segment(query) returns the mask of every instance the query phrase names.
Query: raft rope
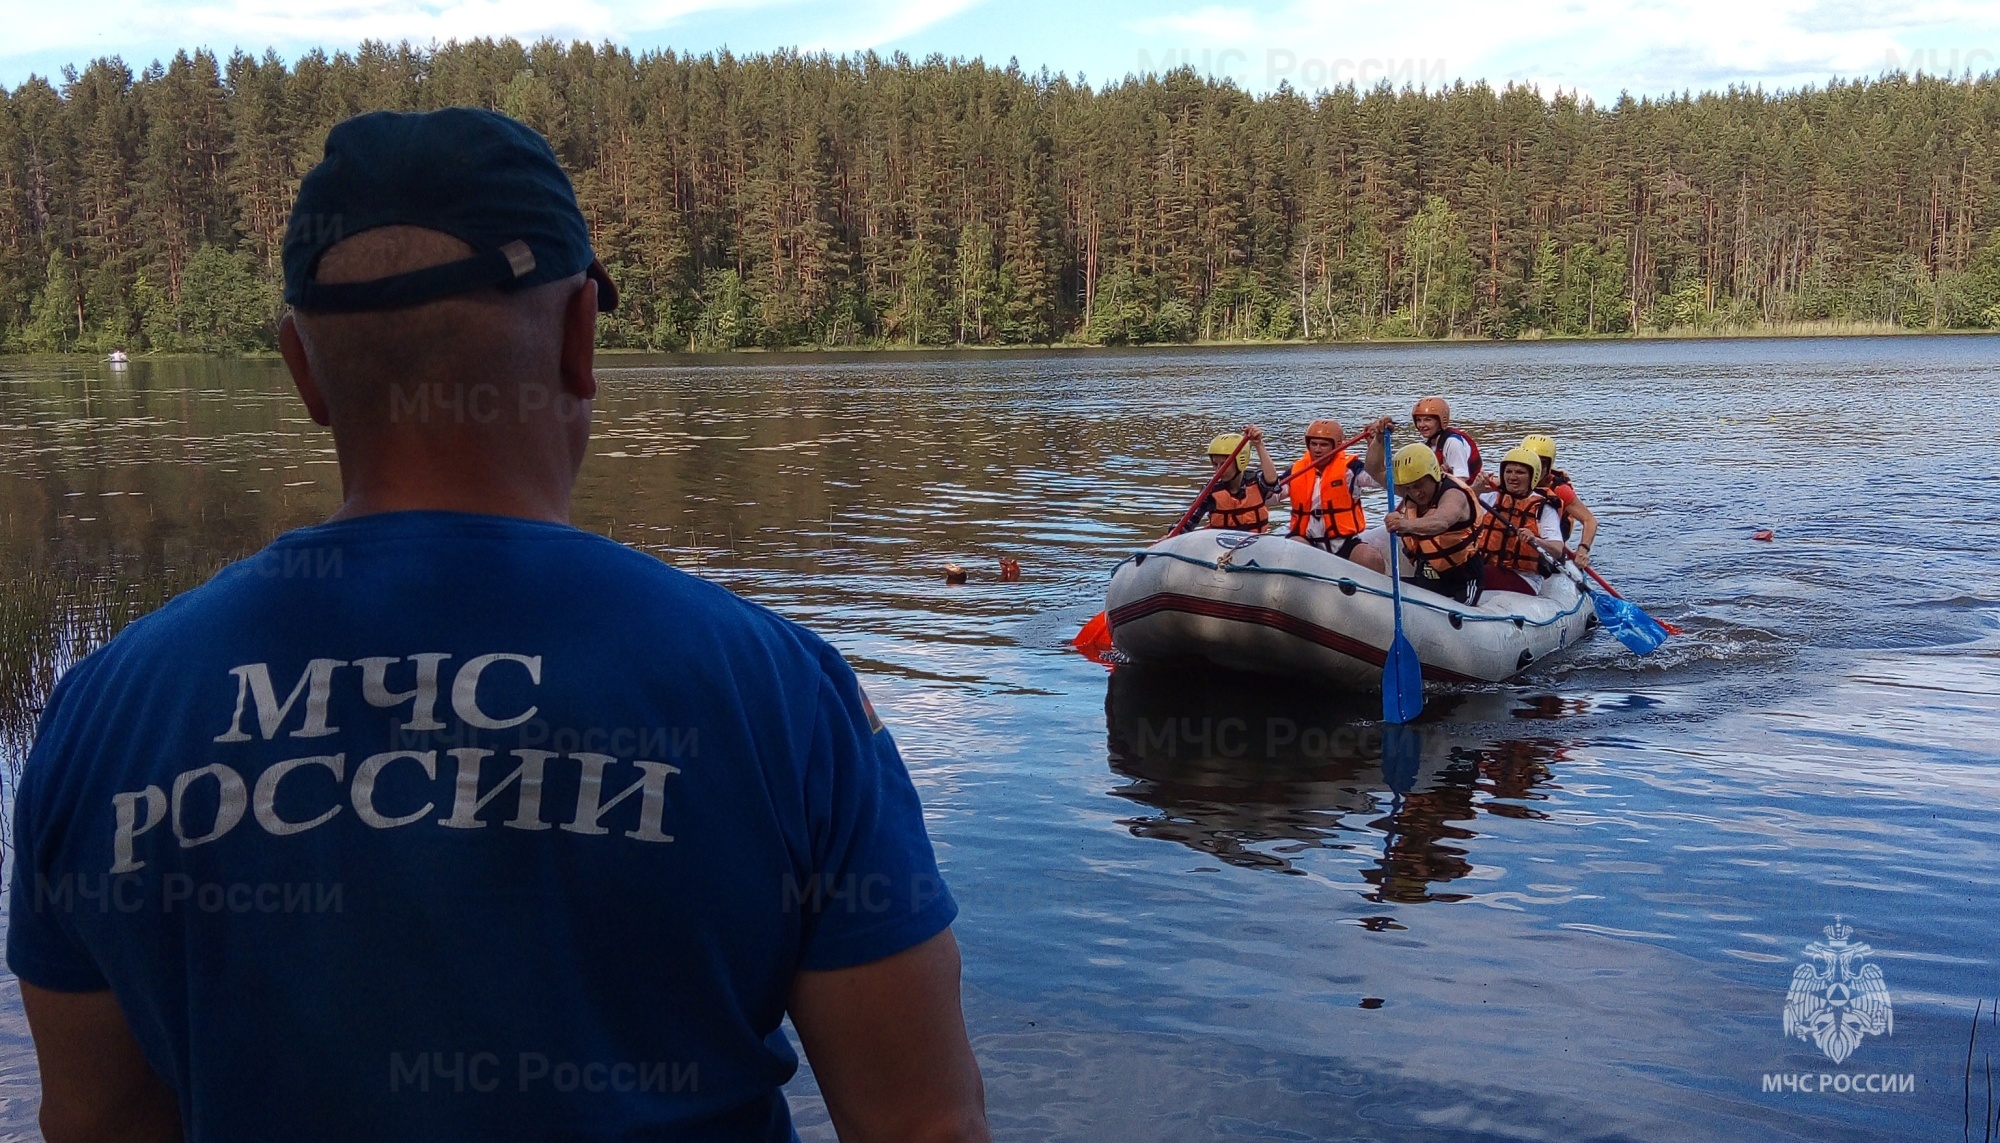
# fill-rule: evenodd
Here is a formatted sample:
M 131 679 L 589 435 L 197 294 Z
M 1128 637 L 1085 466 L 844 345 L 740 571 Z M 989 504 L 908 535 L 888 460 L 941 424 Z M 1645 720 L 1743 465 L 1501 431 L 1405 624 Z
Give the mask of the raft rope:
M 1255 544 L 1251 542 L 1230 550 L 1221 560 L 1211 562 L 1172 552 L 1137 552 L 1120 562 L 1119 566 L 1147 559 L 1170 559 L 1206 569 L 1238 574 L 1251 572 L 1286 576 L 1331 584 L 1348 594 L 1360 592 L 1384 599 L 1392 598 L 1391 592 L 1359 583 L 1347 577 L 1331 577 L 1300 569 L 1264 567 L 1252 560 L 1240 566 L 1228 561 Z M 1463 611 L 1407 596 L 1403 600 L 1404 605 L 1419 607 L 1441 613 L 1460 622 L 1499 622 L 1540 628 L 1554 625 L 1583 610 L 1589 595 L 1581 591 L 1575 604 L 1545 620 L 1534 620 L 1515 615 L 1495 615 L 1474 611 Z

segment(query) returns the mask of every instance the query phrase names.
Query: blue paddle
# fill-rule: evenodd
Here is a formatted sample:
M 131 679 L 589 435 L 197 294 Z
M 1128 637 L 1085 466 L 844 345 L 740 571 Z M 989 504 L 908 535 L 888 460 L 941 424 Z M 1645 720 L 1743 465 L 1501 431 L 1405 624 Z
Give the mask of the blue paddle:
M 1575 577 L 1578 584 L 1590 597 L 1601 626 L 1622 644 L 1638 655 L 1646 655 L 1659 647 L 1670 636 L 1663 626 L 1637 606 L 1624 599 L 1605 592 L 1592 591 L 1580 577 Z
M 1394 630 L 1393 638 L 1386 655 L 1383 672 L 1383 718 L 1386 723 L 1399 724 L 1410 722 L 1420 714 L 1424 703 L 1420 659 L 1404 633 L 1399 568 L 1400 538 L 1392 533 L 1389 537 L 1389 577 L 1391 582 Z M 1388 511 L 1396 511 L 1393 463 L 1394 450 L 1390 431 L 1385 427 L 1383 437 L 1384 452 L 1390 459 L 1390 471 L 1386 482 Z
M 1636 605 L 1609 591 L 1595 592 L 1578 572 L 1578 565 L 1566 561 L 1560 568 L 1591 601 L 1601 627 L 1634 653 L 1643 656 L 1657 649 L 1671 634 L 1664 626 Z M 1544 574 L 1554 574 L 1558 570 L 1553 559 L 1544 553 L 1542 557 Z M 1523 528 L 1514 526 L 1516 533 L 1533 544 L 1537 536 Z M 1599 582 L 1603 582 L 1593 569 L 1586 568 Z

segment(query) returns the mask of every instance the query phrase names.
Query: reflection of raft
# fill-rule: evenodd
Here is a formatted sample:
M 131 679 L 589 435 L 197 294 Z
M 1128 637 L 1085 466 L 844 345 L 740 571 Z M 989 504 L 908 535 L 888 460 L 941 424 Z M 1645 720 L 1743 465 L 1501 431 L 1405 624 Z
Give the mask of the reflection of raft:
M 1203 529 L 1167 539 L 1120 565 L 1110 584 L 1106 607 L 1116 648 L 1135 662 L 1201 658 L 1228 668 L 1272 674 L 1305 674 L 1356 689 L 1377 688 L 1393 626 L 1389 579 L 1313 547 L 1281 537 Z M 1553 576 L 1538 596 L 1489 591 L 1472 608 L 1426 590 L 1404 588 L 1404 628 L 1430 680 L 1449 682 L 1501 681 L 1578 641 L 1596 621 L 1588 598 L 1567 577 Z

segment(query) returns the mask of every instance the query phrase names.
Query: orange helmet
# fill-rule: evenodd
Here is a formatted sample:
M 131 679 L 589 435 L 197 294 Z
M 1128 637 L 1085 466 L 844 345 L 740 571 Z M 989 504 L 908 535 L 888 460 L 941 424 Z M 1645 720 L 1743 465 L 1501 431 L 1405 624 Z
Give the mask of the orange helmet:
M 1448 427 L 1450 423 L 1450 407 L 1442 397 L 1430 396 L 1418 400 L 1413 411 L 1413 416 L 1438 416 L 1441 427 Z
M 1323 418 L 1312 421 L 1308 426 L 1305 433 L 1305 440 L 1323 439 L 1337 445 L 1346 439 L 1343 428 L 1338 421 L 1330 418 Z

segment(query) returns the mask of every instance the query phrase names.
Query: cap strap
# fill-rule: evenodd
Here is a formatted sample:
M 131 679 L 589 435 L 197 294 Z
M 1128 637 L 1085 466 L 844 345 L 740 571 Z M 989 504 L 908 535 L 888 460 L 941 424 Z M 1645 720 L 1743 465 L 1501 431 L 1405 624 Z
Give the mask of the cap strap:
M 517 240 L 470 258 L 372 280 L 343 283 L 303 282 L 294 306 L 306 312 L 349 313 L 402 308 L 490 286 L 506 285 L 532 272 L 537 264 L 533 252 L 524 241 Z

